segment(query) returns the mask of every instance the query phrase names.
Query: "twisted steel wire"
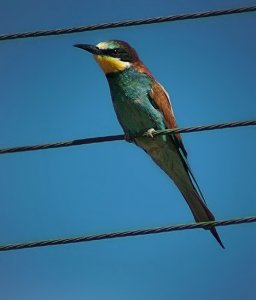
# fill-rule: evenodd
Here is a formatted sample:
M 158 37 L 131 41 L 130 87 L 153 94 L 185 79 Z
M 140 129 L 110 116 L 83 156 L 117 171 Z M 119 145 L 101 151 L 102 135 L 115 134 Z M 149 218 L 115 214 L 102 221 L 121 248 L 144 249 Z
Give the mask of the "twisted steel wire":
M 125 135 L 113 135 L 109 136 L 98 137 L 79 139 L 70 141 L 42 144 L 35 145 L 14 147 L 10 148 L 6 148 L 0 149 L 0 154 L 8 154 L 12 153 L 29 151 L 42 150 L 56 148 L 75 146 L 88 144 L 105 142 L 125 140 Z M 172 129 L 160 130 L 153 132 L 153 136 L 162 135 L 166 135 L 180 133 L 200 132 L 201 131 L 222 129 L 226 128 L 230 128 L 250 126 L 256 126 L 256 120 L 249 120 L 247 121 L 243 121 L 224 123 L 210 125 L 204 126 L 198 126 L 182 128 L 176 128 Z M 145 132 L 144 135 L 148 135 Z
M 12 39 L 25 38 L 46 36 L 67 34 L 76 33 L 95 30 L 100 30 L 132 26 L 145 25 L 156 23 L 170 22 L 177 21 L 192 19 L 204 18 L 209 17 L 214 17 L 224 15 L 253 12 L 256 11 L 256 6 L 250 6 L 246 7 L 233 8 L 220 10 L 200 12 L 183 14 L 177 15 L 165 16 L 133 20 L 120 21 L 108 23 L 96 24 L 92 25 L 69 28 L 64 29 L 48 30 L 43 30 L 39 31 L 18 33 L 10 34 L 4 34 L 0 35 L 0 40 L 8 40 Z
M 0 245 L 0 251 L 20 250 L 20 249 L 40 247 L 59 245 L 84 242 L 88 242 L 107 239 L 120 238 L 138 236 L 142 235 L 157 234 L 166 232 L 186 230 L 201 228 L 208 229 L 214 226 L 220 226 L 237 225 L 239 224 L 256 222 L 256 217 L 255 216 L 251 217 L 247 217 L 241 218 L 231 219 L 220 221 L 203 222 L 199 223 L 185 224 L 152 228 L 135 230 L 126 231 L 120 232 L 116 232 L 85 236 L 73 237 L 69 238 L 46 240 L 36 242 L 32 242 L 4 245 Z

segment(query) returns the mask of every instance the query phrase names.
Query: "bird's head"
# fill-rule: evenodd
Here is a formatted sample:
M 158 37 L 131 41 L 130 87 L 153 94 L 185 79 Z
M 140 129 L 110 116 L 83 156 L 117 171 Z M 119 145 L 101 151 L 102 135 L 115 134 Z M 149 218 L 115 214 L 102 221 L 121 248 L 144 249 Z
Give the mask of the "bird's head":
M 93 54 L 96 60 L 105 73 L 106 74 L 122 71 L 129 67 L 133 64 L 139 61 L 138 55 L 134 49 L 126 42 L 118 40 L 109 40 L 111 41 L 101 42 L 96 45 L 97 46 L 85 44 L 78 44 L 74 45 L 74 47 L 80 48 L 89 52 Z

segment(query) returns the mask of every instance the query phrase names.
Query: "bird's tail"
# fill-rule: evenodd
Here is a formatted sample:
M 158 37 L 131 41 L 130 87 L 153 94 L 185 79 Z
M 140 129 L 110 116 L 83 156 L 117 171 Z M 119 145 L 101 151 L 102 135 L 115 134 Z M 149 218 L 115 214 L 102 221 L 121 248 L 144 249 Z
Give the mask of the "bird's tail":
M 207 222 L 215 220 L 214 216 L 206 205 L 200 190 L 198 186 L 186 159 L 184 156 L 182 156 L 176 148 L 169 144 L 163 143 L 160 144 L 160 149 L 158 144 L 152 141 L 150 147 L 143 147 L 151 157 L 175 183 L 179 189 L 186 201 L 191 210 L 196 222 Z M 212 226 L 208 228 L 214 237 L 218 242 L 222 248 L 225 248 L 219 236 L 215 227 Z
M 196 222 L 203 222 L 214 221 L 215 219 L 214 215 L 212 213 L 206 205 L 202 199 L 198 192 L 189 178 L 190 183 L 185 183 L 175 182 L 182 194 L 191 210 Z M 210 227 L 212 228 L 208 228 L 214 237 L 218 242 L 223 249 L 225 248 L 223 244 L 215 227 Z

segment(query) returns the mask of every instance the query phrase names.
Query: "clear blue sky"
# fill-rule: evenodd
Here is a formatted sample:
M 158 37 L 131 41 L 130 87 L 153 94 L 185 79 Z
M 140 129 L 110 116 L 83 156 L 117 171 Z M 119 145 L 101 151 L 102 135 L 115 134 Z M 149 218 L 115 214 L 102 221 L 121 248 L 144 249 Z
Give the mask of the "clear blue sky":
M 207 124 L 256 118 L 256 73 L 256 14 L 252 13 L 230 16 L 83 33 L 63 36 L 0 42 L 0 76 L 1 80 L 0 115 L 0 147 L 52 142 L 103 135 L 122 133 L 114 113 L 106 79 L 91 55 L 73 47 L 75 43 L 95 43 L 111 39 L 124 39 L 136 48 L 141 58 L 155 76 L 166 88 L 170 94 L 179 125 L 184 126 Z M 255 224 L 218 228 L 227 250 L 222 250 L 209 233 L 203 230 L 195 230 L 71 245 L 31 249 L 0 253 L 0 298 L 5 300 L 98 299 L 110 300 L 223 299 L 252 299 L 255 295 L 256 260 Z M 185 202 L 175 186 L 138 147 L 124 142 L 107 143 L 52 150 L 3 155 L 0 159 L 0 244 L 55 238 L 193 222 L 193 218 Z M 255 128 L 240 128 L 183 135 L 192 168 L 210 207 L 217 219 L 256 215 L 255 169 L 256 135 Z M 255 1 L 220 0 L 216 1 L 112 1 L 27 1 L 10 0 L 1 2 L 0 19 L 0 33 L 7 33 L 77 26 L 118 20 L 139 18 L 248 5 L 255 5 Z

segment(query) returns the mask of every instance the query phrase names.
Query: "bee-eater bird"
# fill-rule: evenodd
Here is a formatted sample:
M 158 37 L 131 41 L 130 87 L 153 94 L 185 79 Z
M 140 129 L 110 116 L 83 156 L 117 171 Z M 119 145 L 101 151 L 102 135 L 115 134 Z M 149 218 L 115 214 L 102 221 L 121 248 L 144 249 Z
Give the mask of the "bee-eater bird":
M 78 44 L 74 46 L 92 53 L 105 74 L 108 81 L 115 111 L 120 124 L 124 131 L 127 138 L 146 151 L 160 168 L 173 180 L 182 194 L 191 210 L 196 222 L 200 222 L 215 221 L 214 216 L 206 205 L 205 201 L 192 173 L 187 160 L 187 153 L 181 138 L 180 134 L 171 135 L 153 136 L 154 131 L 177 127 L 176 122 L 168 94 L 160 83 L 158 83 L 148 69 L 139 58 L 135 50 L 126 42 L 118 40 L 109 40 L 111 41 L 101 42 L 95 46 L 86 44 Z M 224 249 L 224 246 L 214 226 L 207 229 L 209 229 L 215 238 Z M 141 136 L 147 131 L 148 136 Z

